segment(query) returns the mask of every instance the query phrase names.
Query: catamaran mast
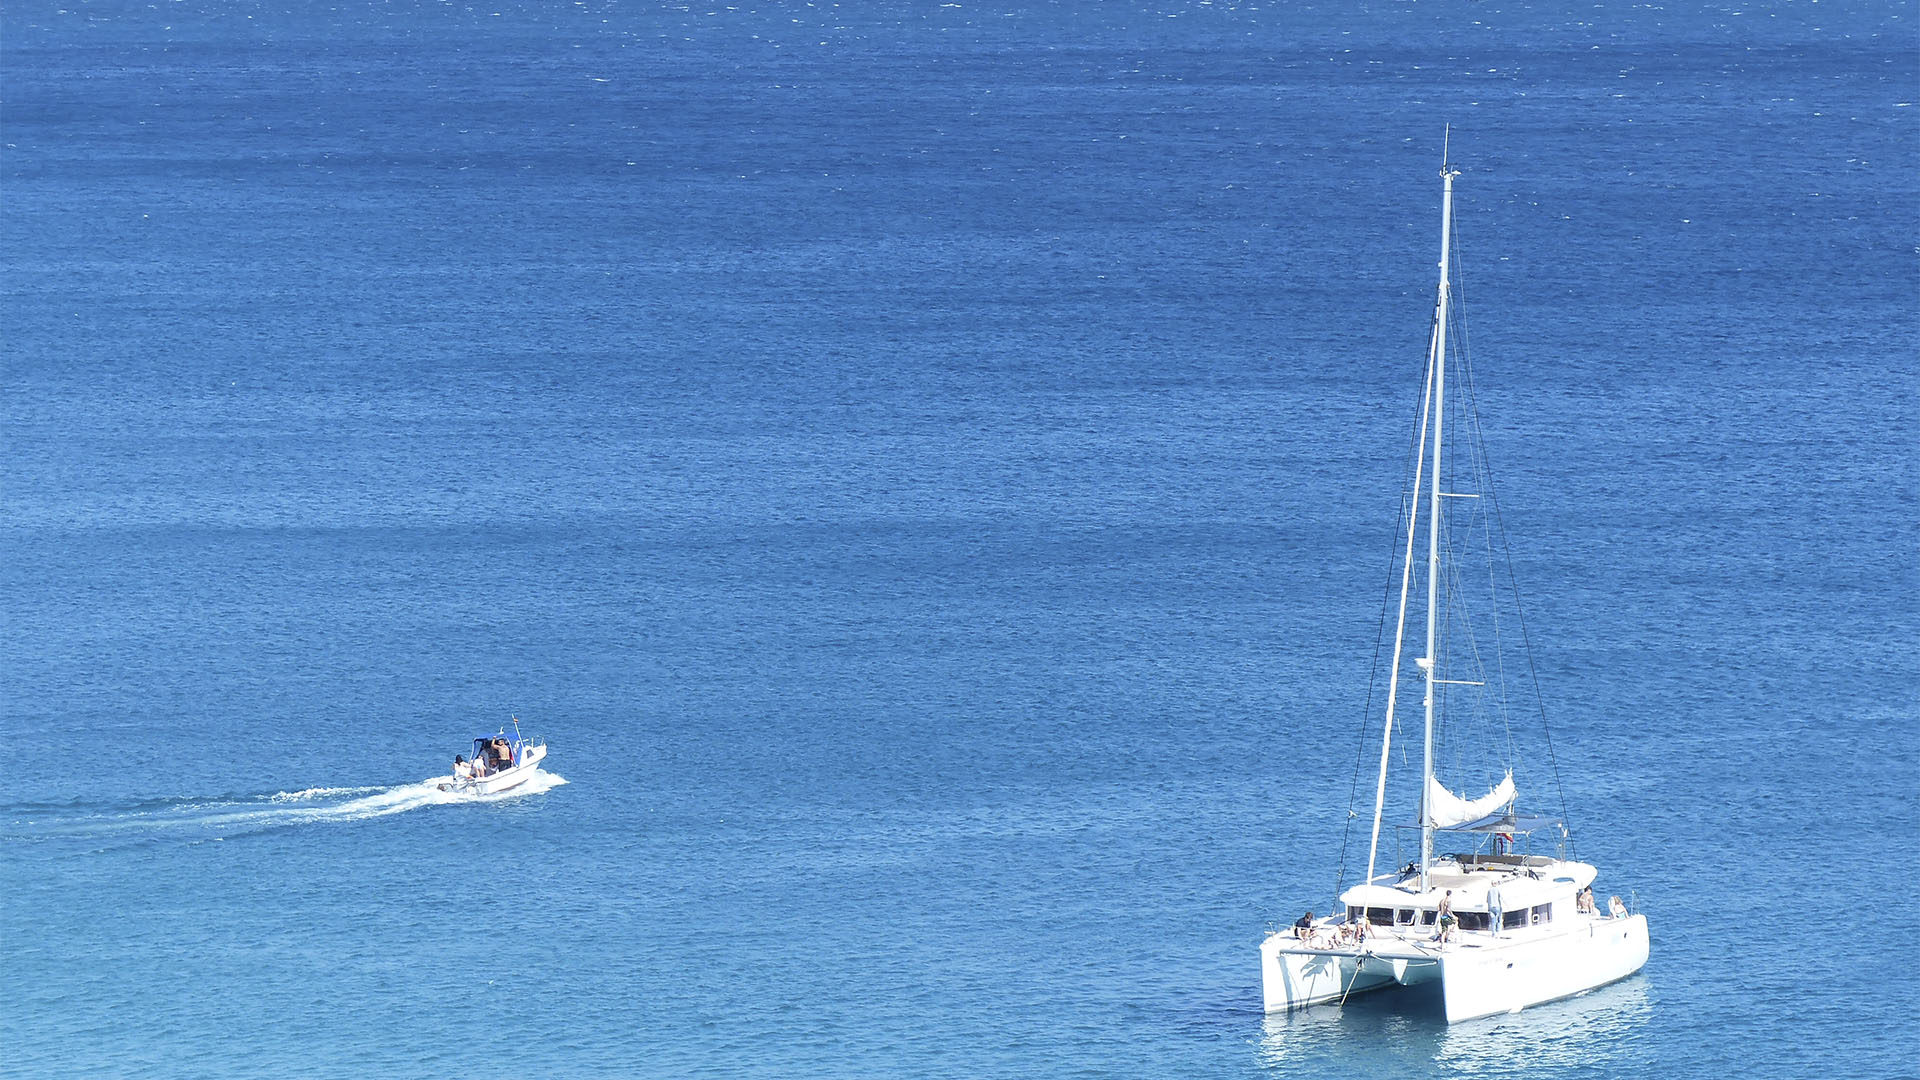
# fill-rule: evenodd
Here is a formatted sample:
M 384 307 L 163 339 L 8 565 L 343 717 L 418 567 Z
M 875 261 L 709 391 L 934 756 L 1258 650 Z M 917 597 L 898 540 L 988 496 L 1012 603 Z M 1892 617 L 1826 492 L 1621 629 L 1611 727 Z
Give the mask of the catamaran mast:
M 1421 827 L 1420 886 L 1422 893 L 1430 887 L 1433 823 L 1429 795 L 1433 782 L 1433 736 L 1436 699 L 1438 590 L 1440 578 L 1439 542 L 1442 529 L 1441 472 L 1443 439 L 1445 351 L 1449 293 L 1450 231 L 1452 216 L 1453 179 L 1460 174 L 1443 161 L 1443 216 L 1439 282 L 1429 364 L 1434 397 L 1432 466 L 1430 480 L 1427 640 L 1426 655 L 1417 662 L 1426 676 L 1423 769 L 1420 803 Z

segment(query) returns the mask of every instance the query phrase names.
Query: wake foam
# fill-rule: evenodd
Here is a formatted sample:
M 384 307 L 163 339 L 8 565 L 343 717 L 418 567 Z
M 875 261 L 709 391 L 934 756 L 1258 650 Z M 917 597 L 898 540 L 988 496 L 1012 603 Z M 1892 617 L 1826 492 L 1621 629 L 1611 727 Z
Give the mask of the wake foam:
M 345 788 L 341 787 L 315 787 L 296 792 L 278 792 L 268 798 L 271 802 L 293 802 L 331 797 L 379 793 L 390 789 L 375 787 Z
M 483 795 L 441 790 L 439 785 L 453 782 L 451 774 L 389 787 L 319 787 L 265 794 L 154 801 L 80 814 L 37 814 L 0 824 L 0 838 L 25 840 L 58 838 L 139 840 L 168 837 L 202 842 L 292 826 L 340 824 L 385 817 L 435 806 L 502 802 L 543 793 L 568 782 L 563 777 L 543 771 L 509 791 Z

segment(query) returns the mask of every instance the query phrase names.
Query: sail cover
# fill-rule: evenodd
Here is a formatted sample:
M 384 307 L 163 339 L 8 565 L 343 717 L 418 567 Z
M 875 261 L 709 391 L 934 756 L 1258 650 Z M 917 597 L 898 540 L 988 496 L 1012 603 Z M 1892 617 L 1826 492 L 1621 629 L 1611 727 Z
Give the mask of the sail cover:
M 1469 800 L 1456 795 L 1440 784 L 1437 779 L 1428 778 L 1427 804 L 1431 823 L 1434 828 L 1448 828 L 1484 817 L 1514 800 L 1515 790 L 1510 769 L 1499 784 L 1481 798 Z

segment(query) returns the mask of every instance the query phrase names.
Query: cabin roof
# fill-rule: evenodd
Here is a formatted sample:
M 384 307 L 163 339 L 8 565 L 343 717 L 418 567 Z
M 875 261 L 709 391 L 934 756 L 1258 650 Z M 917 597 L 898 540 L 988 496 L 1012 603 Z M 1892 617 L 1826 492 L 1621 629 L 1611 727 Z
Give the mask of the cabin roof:
M 1434 909 L 1448 891 L 1452 891 L 1455 910 L 1485 910 L 1488 889 L 1499 886 L 1503 909 L 1509 911 L 1566 896 L 1592 883 L 1598 872 L 1592 865 L 1576 862 L 1548 861 L 1539 865 L 1463 866 L 1449 862 L 1435 863 L 1429 870 L 1429 890 L 1420 892 L 1418 873 L 1404 877 L 1391 884 L 1374 883 L 1357 885 L 1342 893 L 1340 901 L 1348 907 Z

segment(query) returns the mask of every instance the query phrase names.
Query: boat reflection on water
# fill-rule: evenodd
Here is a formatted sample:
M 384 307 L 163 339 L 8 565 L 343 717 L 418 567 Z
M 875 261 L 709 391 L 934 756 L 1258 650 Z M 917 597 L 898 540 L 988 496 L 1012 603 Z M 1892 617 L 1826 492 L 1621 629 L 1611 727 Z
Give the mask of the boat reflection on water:
M 1309 1009 L 1265 1015 L 1258 1045 L 1259 1063 L 1267 1069 L 1290 1072 L 1323 1067 L 1330 1060 L 1342 1061 L 1342 1073 L 1365 1074 L 1376 1069 L 1454 1075 L 1507 1075 L 1521 1069 L 1530 1076 L 1629 1071 L 1640 1055 L 1635 1034 L 1652 1016 L 1655 995 L 1649 979 L 1637 976 L 1578 996 L 1463 1026 L 1447 1024 L 1437 989 L 1422 988 L 1435 999 L 1431 1008 L 1408 1008 L 1418 990 L 1403 990 L 1393 995 L 1356 997 L 1340 1009 Z

